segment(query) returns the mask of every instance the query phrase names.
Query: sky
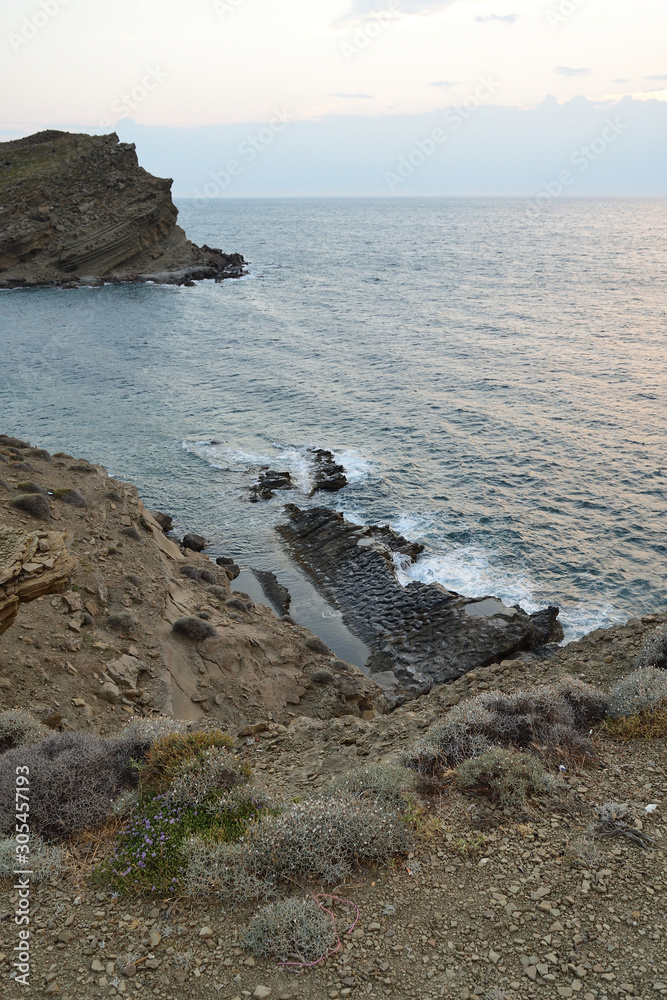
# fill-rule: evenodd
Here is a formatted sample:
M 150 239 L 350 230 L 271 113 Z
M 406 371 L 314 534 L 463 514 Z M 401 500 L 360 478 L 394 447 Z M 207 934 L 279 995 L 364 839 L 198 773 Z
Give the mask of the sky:
M 641 103 L 653 108 L 655 129 L 664 129 L 667 104 L 667 4 L 658 0 L 277 0 L 52 0 L 17 0 L 0 6 L 0 141 L 49 127 L 91 131 L 139 130 L 148 159 L 153 161 L 157 141 L 170 129 L 176 147 L 190 131 L 212 136 L 207 156 L 219 172 L 238 147 L 226 141 L 238 125 L 252 138 L 264 124 L 289 121 L 289 130 L 261 149 L 265 173 L 282 142 L 283 153 L 294 145 L 297 133 L 330 150 L 330 135 L 338 136 L 342 189 L 354 192 L 355 148 L 366 122 L 369 134 L 378 135 L 378 184 L 387 189 L 386 174 L 431 133 L 423 128 L 449 108 L 504 109 L 528 125 L 537 109 L 545 108 L 545 129 L 556 108 L 584 107 L 603 111 L 598 124 L 627 97 L 642 119 Z M 189 194 L 204 183 L 213 166 L 202 173 L 192 161 L 186 182 L 180 155 L 177 167 L 161 166 Z M 558 156 L 572 155 L 578 141 L 595 140 L 598 121 L 591 122 L 592 134 L 581 139 L 577 124 Z M 488 123 L 487 146 L 492 156 L 500 118 L 479 113 L 476 123 Z M 626 172 L 623 184 L 643 193 L 642 179 Z M 244 172 L 244 193 L 253 192 L 254 167 Z M 378 193 L 375 182 L 358 181 L 359 193 Z M 520 173 L 522 149 L 515 147 L 515 166 Z M 439 149 L 429 166 L 448 157 Z M 659 144 L 648 155 L 663 155 L 665 146 Z M 254 193 L 268 193 L 265 179 Z M 320 193 L 334 193 L 327 181 Z M 573 116 L 565 111 L 559 126 Z M 396 193 L 409 193 L 403 183 Z

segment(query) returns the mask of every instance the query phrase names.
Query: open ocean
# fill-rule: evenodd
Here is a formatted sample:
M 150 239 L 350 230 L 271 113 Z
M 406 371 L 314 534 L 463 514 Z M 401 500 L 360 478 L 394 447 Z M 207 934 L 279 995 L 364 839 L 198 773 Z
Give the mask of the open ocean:
M 251 262 L 249 278 L 190 287 L 120 286 L 91 289 L 0 292 L 0 430 L 105 465 L 112 475 L 135 482 L 145 500 L 213 540 L 212 554 L 233 554 L 243 565 L 274 571 L 294 593 L 293 614 L 349 658 L 363 661 L 362 650 L 337 641 L 336 616 L 288 561 L 274 530 L 284 502 L 325 504 L 361 523 L 386 522 L 427 548 L 409 575 L 474 596 L 492 594 L 530 610 L 558 603 L 567 638 L 667 605 L 667 200 L 561 200 L 536 219 L 526 219 L 525 203 L 518 199 L 230 200 L 180 204 L 180 221 L 193 241 L 243 253 Z M 350 484 L 343 492 L 309 498 L 307 446 L 331 448 L 348 470 Z M 267 503 L 249 504 L 246 491 L 261 464 L 292 471 L 302 489 Z

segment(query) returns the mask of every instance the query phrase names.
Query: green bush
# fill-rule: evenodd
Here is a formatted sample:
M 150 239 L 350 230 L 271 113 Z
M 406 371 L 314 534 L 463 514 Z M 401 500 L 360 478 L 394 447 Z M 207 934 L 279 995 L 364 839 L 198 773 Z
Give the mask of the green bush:
M 259 958 L 275 958 L 282 962 L 294 960 L 306 963 L 314 963 L 323 958 L 336 947 L 337 937 L 331 917 L 313 900 L 305 901 L 292 898 L 266 905 L 251 922 L 244 935 L 241 943 Z
M 230 735 L 216 729 L 186 733 L 176 732 L 167 734 L 153 743 L 147 753 L 140 772 L 140 784 L 142 789 L 153 793 L 166 792 L 185 767 L 192 765 L 196 770 L 203 765 L 203 756 L 206 752 L 215 748 L 229 749 L 234 746 Z M 235 759 L 229 753 L 230 762 Z
M 326 791 L 330 793 L 342 793 L 358 799 L 366 799 L 378 803 L 384 803 L 403 813 L 411 804 L 411 796 L 415 791 L 415 774 L 403 766 L 392 764 L 375 764 L 371 763 L 339 776 L 328 783 Z
M 513 750 L 494 748 L 477 758 L 464 761 L 456 770 L 454 776 L 455 784 L 460 790 L 485 795 L 497 803 L 504 805 L 522 805 L 530 796 L 542 794 L 549 789 L 550 783 L 543 767 L 535 757 Z

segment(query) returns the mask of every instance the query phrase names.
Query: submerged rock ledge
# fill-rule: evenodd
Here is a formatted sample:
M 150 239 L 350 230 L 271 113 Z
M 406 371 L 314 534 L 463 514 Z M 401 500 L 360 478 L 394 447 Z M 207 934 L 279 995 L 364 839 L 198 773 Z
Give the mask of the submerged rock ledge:
M 429 691 L 434 685 L 453 680 L 475 668 L 496 662 L 513 654 L 563 640 L 558 608 L 548 608 L 530 615 L 518 606 L 508 607 L 495 597 L 469 599 L 440 585 L 414 582 L 403 588 L 396 575 L 397 562 L 412 563 L 424 548 L 397 535 L 389 527 L 364 527 L 346 522 L 342 515 L 323 507 L 304 510 L 287 504 L 288 523 L 278 529 L 294 557 L 304 566 L 322 593 L 342 611 L 344 624 L 373 650 L 369 663 L 374 678 L 389 688 L 386 697 L 393 705 Z
M 92 285 L 107 282 L 152 282 L 168 284 L 189 284 L 204 277 L 219 280 L 244 274 L 244 257 L 191 243 L 176 222 L 179 213 L 171 198 L 171 180 L 155 177 L 139 166 L 134 144 L 120 143 L 117 135 L 93 136 L 50 130 L 0 145 L 0 288 Z

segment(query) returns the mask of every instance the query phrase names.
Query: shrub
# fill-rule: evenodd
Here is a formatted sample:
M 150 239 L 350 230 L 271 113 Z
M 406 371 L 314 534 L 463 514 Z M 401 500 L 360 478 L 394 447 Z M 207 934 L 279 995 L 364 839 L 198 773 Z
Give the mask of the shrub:
M 228 792 L 233 788 L 248 782 L 252 774 L 250 767 L 243 764 L 227 750 L 220 747 L 215 746 L 188 761 L 182 766 L 167 793 L 171 801 L 199 806 L 208 802 L 214 804 L 221 795 Z
M 21 855 L 17 856 L 16 850 L 17 844 L 14 838 L 0 838 L 0 878 L 7 879 L 14 878 L 14 870 L 26 866 L 31 872 L 31 880 L 38 882 L 52 881 L 61 877 L 68 867 L 68 857 L 66 851 L 60 847 L 47 844 L 37 835 L 33 835 L 30 841 L 30 851 L 28 856 Z
M 186 839 L 182 846 L 185 862 L 182 883 L 186 896 L 197 897 L 215 894 L 222 904 L 233 905 L 270 898 L 276 895 L 275 883 L 268 878 L 261 878 L 246 868 L 248 861 L 247 845 L 240 843 L 235 844 L 213 843 L 196 834 Z
M 31 493 L 47 495 L 48 491 L 41 486 L 33 482 L 22 482 L 17 485 L 18 490 L 23 493 Z
M 89 508 L 89 503 L 79 490 L 66 488 L 64 489 L 59 489 L 54 491 L 54 497 L 68 504 L 81 508 Z
M 415 775 L 403 766 L 391 764 L 367 764 L 351 772 L 343 774 L 328 784 L 327 791 L 334 793 L 340 792 L 358 799 L 365 799 L 381 804 L 386 804 L 400 812 L 405 811 L 410 804 L 410 796 L 415 790 Z
M 33 831 L 50 836 L 64 836 L 98 826 L 111 814 L 113 801 L 122 791 L 136 783 L 136 769 L 131 765 L 147 744 L 131 736 L 108 739 L 82 733 L 57 733 L 32 746 L 21 746 L 0 756 L 0 831 L 6 832 L 14 826 L 14 803 L 17 766 L 28 766 L 30 783 L 30 818 Z
M 243 836 L 249 823 L 257 817 L 258 809 L 249 797 L 226 803 L 222 800 L 215 811 L 188 806 L 170 800 L 166 794 L 150 795 L 145 794 L 140 799 L 116 842 L 114 853 L 97 868 L 93 876 L 95 883 L 111 888 L 121 894 L 158 892 L 171 894 L 179 888 L 186 874 L 187 860 L 184 844 L 194 835 L 206 842 L 233 841 Z
M 172 630 L 175 635 L 197 642 L 201 642 L 217 634 L 213 626 L 199 618 L 193 616 L 189 616 L 178 619 L 173 623 Z
M 213 584 L 213 585 L 217 584 L 217 577 L 209 570 L 204 569 L 200 571 L 199 577 L 201 581 L 206 583 Z
M 199 569 L 193 566 L 185 565 L 180 568 L 180 574 L 198 583 L 200 579 L 200 573 Z
M 26 493 L 10 501 L 11 506 L 38 519 L 47 520 L 51 519 L 51 507 L 47 498 L 43 495 L 39 493 Z
M 105 622 L 106 627 L 111 630 L 123 633 L 127 633 L 135 631 L 138 627 L 138 623 L 134 617 L 127 613 L 114 613 L 106 617 Z
M 244 935 L 241 943 L 259 958 L 275 957 L 282 962 L 296 960 L 306 963 L 314 963 L 325 957 L 337 946 L 338 938 L 331 917 L 313 900 L 305 901 L 292 898 L 266 905 L 251 922 Z
M 20 709 L 10 709 L 0 713 L 0 754 L 20 746 L 38 743 L 50 734 L 50 730 L 27 711 Z
M 612 688 L 609 694 L 609 714 L 612 719 L 636 715 L 643 712 L 657 707 L 667 700 L 667 672 L 652 666 L 645 666 L 626 676 Z
M 512 694 L 486 693 L 461 703 L 450 711 L 445 721 L 408 751 L 404 758 L 405 765 L 416 771 L 425 779 L 431 779 L 451 768 L 485 753 L 495 746 L 553 753 L 556 749 L 580 756 L 593 755 L 592 745 L 584 733 L 588 726 L 606 716 L 607 702 L 604 693 L 573 679 L 566 679 L 557 686 L 545 686 Z
M 631 818 L 629 809 L 627 805 L 615 802 L 610 802 L 594 808 L 598 819 L 587 831 L 590 837 L 599 838 L 622 836 L 632 841 L 645 849 L 649 849 L 654 840 L 640 830 L 628 826 L 627 819 Z
M 667 627 L 663 627 L 654 631 L 644 640 L 638 657 L 636 663 L 637 668 L 640 669 L 651 666 L 661 669 L 667 669 Z
M 653 740 L 660 739 L 667 739 L 667 707 L 652 708 L 635 715 L 613 719 L 608 719 L 605 723 L 603 730 L 610 738 L 623 742 L 635 739 Z
M 141 788 L 156 792 L 165 792 L 185 766 L 191 765 L 207 751 L 218 748 L 223 749 L 233 747 L 233 742 L 230 736 L 217 729 L 196 731 L 190 733 L 174 732 L 161 737 L 148 749 L 141 767 L 140 778 Z M 232 755 L 228 754 L 230 761 L 234 761 Z
M 454 781 L 459 789 L 485 795 L 503 805 L 517 805 L 525 803 L 528 797 L 545 792 L 549 786 L 547 776 L 541 764 L 532 756 L 512 750 L 495 748 L 476 758 L 465 761 L 455 770 Z
M 228 596 L 228 591 L 222 587 L 218 586 L 211 586 L 206 588 L 206 592 L 216 597 L 221 600 L 225 600 Z
M 311 679 L 315 684 L 326 685 L 334 682 L 335 678 L 333 674 L 328 670 L 323 668 L 317 670 L 311 675 Z
M 247 841 L 250 871 L 262 878 L 293 879 L 298 876 L 319 879 L 329 884 L 337 884 L 359 864 L 383 860 L 405 851 L 409 842 L 408 830 L 397 812 L 388 807 L 369 800 L 360 800 L 348 795 L 340 795 L 334 798 L 322 798 L 294 804 L 279 815 L 269 815 L 249 830 Z
M 122 534 L 127 537 L 134 541 L 141 541 L 141 537 L 135 526 L 130 526 L 122 529 Z

